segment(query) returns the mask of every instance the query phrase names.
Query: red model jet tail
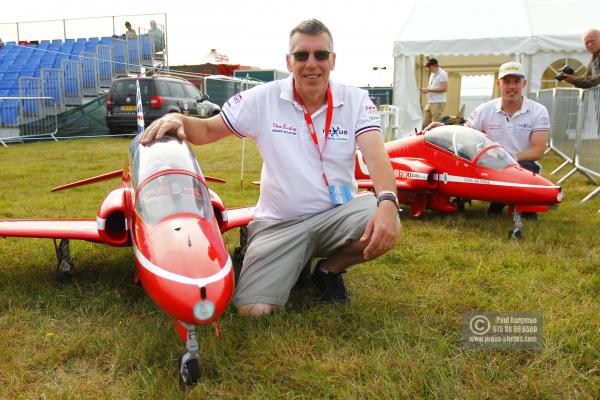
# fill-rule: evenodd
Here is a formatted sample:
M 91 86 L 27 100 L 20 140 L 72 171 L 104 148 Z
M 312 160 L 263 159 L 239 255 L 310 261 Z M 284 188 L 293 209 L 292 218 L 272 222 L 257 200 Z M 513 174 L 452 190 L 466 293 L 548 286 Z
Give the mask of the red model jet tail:
M 54 192 L 71 188 L 85 185 L 106 180 L 112 179 L 123 176 L 124 169 L 120 169 L 111 172 L 92 177 L 70 183 L 53 188 L 50 192 Z

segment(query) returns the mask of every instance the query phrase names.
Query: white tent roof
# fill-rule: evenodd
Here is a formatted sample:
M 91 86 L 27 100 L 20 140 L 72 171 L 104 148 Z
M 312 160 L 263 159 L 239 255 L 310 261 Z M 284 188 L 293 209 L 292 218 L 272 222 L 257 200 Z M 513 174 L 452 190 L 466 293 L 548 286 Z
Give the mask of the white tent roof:
M 406 16 L 394 45 L 393 55 L 395 60 L 394 93 L 394 103 L 399 109 L 399 119 L 400 129 L 403 134 L 414 132 L 415 127 L 420 127 L 421 109 L 415 75 L 416 58 L 420 56 L 468 56 L 507 55 L 524 63 L 531 74 L 538 75 L 543 63 L 554 52 L 569 56 L 576 54 L 589 60 L 582 39 L 583 33 L 591 28 L 600 28 L 600 0 L 429 0 L 418 1 Z M 539 86 L 539 79 L 529 85 L 530 91 Z
M 499 0 L 495 1 L 469 0 L 451 0 L 453 1 L 423 2 L 416 3 L 394 44 L 394 56 L 432 54 L 440 56 L 447 55 L 533 54 L 538 51 L 584 51 L 581 37 L 584 31 L 597 25 L 600 12 L 600 0 Z

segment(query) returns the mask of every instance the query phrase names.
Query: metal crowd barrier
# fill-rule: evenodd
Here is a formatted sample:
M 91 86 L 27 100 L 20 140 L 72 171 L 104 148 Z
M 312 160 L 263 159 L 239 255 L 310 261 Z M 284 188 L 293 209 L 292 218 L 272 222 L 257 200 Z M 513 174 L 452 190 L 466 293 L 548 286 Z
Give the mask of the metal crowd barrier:
M 98 70 L 98 83 L 101 88 L 110 88 L 112 80 L 115 75 L 114 75 L 112 67 L 113 63 L 111 61 L 113 58 L 113 48 L 110 46 L 98 45 L 97 48 Z
M 587 175 L 597 186 L 599 184 L 593 177 L 600 177 L 600 87 L 583 91 L 580 118 L 578 126 L 577 145 L 577 156 L 575 162 L 575 168 Z M 584 202 L 590 199 L 600 192 L 600 185 L 595 190 L 580 201 Z
M 549 114 L 550 122 L 550 128 L 548 134 L 548 140 L 547 145 L 548 147 L 545 153 L 547 153 L 552 150 L 552 138 L 553 118 L 552 113 L 553 109 L 552 105 L 553 99 L 553 89 L 546 89 L 538 92 L 536 96 L 536 101 L 545 106 Z
M 130 38 L 126 40 L 127 44 L 127 60 L 128 64 L 127 67 L 129 73 L 135 73 L 137 74 L 141 73 L 141 61 L 139 44 L 140 42 L 138 38 Z
M 84 96 L 97 96 L 100 92 L 99 80 L 98 65 L 98 59 L 96 53 L 84 52 L 80 54 L 80 58 L 82 65 L 82 90 Z
M 549 134 L 550 148 L 562 157 L 566 161 L 552 172 L 551 175 L 555 174 L 566 165 L 574 162 L 576 153 L 576 145 L 577 123 L 581 99 L 581 90 L 573 88 L 555 88 L 550 90 L 551 96 L 550 112 L 551 118 L 551 126 Z
M 41 68 L 41 76 L 43 83 L 43 92 L 45 96 L 52 97 L 56 102 L 57 107 L 61 112 L 65 110 L 64 85 L 64 72 L 62 69 L 48 68 Z
M 397 136 L 399 129 L 398 119 L 399 111 L 398 107 L 391 105 L 382 105 L 379 110 L 381 125 L 381 129 L 384 142 L 392 141 L 399 138 Z
M 64 72 L 64 91 L 65 105 L 72 106 L 82 105 L 83 100 L 83 90 L 82 67 L 82 63 L 78 60 L 62 60 L 62 68 Z
M 128 45 L 126 40 L 114 38 L 112 46 L 113 52 L 112 73 L 112 77 L 128 76 Z
M 600 86 L 586 90 L 571 88 L 556 88 L 538 92 L 538 101 L 547 107 L 551 116 L 550 149 L 560 155 L 565 161 L 550 174 L 554 174 L 568 164 L 572 164 L 573 168 L 556 183 L 561 185 L 578 171 L 583 174 L 598 187 L 591 193 L 580 201 L 586 202 L 600 192 L 599 180 L 600 176 Z
M 7 148 L 6 142 L 17 141 L 24 141 L 33 137 L 46 136 L 50 136 L 57 142 L 55 135 L 58 129 L 58 117 L 59 110 L 55 99 L 51 97 L 31 96 L 23 96 L 21 97 L 0 97 L 0 144 Z

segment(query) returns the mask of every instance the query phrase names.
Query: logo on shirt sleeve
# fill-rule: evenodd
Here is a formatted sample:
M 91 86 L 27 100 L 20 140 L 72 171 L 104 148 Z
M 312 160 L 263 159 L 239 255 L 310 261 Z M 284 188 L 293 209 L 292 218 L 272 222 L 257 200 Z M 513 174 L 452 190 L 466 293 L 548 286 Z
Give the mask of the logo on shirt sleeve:
M 364 108 L 366 113 L 369 114 L 374 114 L 378 113 L 378 109 L 377 106 L 370 104 L 372 105 L 365 105 Z
M 233 97 L 234 104 L 238 104 L 241 103 L 243 99 L 241 94 L 239 93 L 237 94 Z

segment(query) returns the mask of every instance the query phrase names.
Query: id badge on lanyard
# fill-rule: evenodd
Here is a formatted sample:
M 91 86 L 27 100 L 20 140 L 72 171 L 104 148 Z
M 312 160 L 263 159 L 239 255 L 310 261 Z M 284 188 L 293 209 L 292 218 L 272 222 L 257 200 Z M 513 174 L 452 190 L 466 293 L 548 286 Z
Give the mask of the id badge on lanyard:
M 352 200 L 352 194 L 349 186 L 340 184 L 331 184 L 328 180 L 324 169 L 323 156 L 327 143 L 332 120 L 333 106 L 332 96 L 330 87 L 327 88 L 327 109 L 325 129 L 325 138 L 322 150 L 319 146 L 318 140 L 312 119 L 301 98 L 295 87 L 295 82 L 294 84 L 294 93 L 303 110 L 304 116 L 313 142 L 320 159 L 323 173 L 322 174 L 324 184 L 327 186 L 332 204 L 338 205 L 346 203 Z

